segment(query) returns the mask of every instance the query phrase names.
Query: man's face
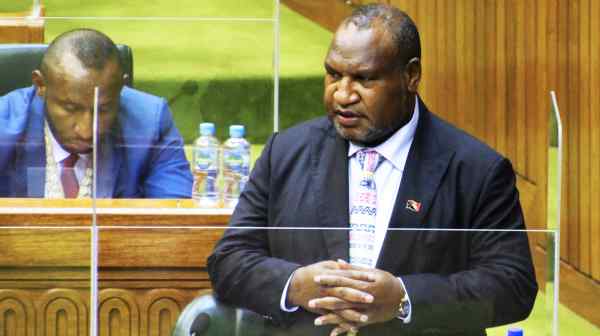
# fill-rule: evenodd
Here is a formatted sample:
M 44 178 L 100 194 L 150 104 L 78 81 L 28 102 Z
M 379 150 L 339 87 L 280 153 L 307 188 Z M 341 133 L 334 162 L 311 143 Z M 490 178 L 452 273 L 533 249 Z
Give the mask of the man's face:
M 358 29 L 353 23 L 341 25 L 336 33 L 325 61 L 326 74 L 325 80 L 324 103 L 328 116 L 334 124 L 339 135 L 348 140 L 365 145 L 375 145 L 390 137 L 394 132 L 407 122 L 412 114 L 418 80 L 411 77 L 404 66 L 398 66 L 395 58 L 398 54 L 390 34 L 383 30 L 380 24 L 374 23 L 371 28 Z
M 99 86 L 98 113 L 98 129 L 100 137 L 110 130 L 119 111 L 122 82 L 121 72 L 116 62 L 108 62 L 102 70 L 86 69 L 72 56 L 66 55 L 60 64 L 53 67 L 46 76 L 39 80 L 35 80 L 36 75 L 34 72 L 34 81 L 38 88 L 37 94 L 45 99 L 48 123 L 56 139 L 65 150 L 71 153 L 84 154 L 92 151 L 93 131 L 94 87 Z

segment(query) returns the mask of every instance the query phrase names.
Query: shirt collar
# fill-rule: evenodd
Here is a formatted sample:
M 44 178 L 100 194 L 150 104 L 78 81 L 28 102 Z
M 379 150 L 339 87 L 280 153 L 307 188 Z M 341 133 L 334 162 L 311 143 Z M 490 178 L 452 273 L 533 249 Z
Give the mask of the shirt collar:
M 419 117 L 419 101 L 415 95 L 415 100 L 414 111 L 410 121 L 398 130 L 387 140 L 372 149 L 374 149 L 387 160 L 391 162 L 396 169 L 403 171 L 416 129 Z M 364 148 L 364 146 L 360 146 L 350 142 L 348 153 L 348 157 L 352 157 L 358 151 Z

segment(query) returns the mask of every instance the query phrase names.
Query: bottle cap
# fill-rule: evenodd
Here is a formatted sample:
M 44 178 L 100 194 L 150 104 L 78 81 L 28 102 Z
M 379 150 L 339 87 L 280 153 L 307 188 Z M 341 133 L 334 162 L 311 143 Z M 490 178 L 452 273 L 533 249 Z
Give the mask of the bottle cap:
M 200 135 L 205 136 L 214 135 L 215 131 L 215 127 L 214 123 L 200 123 L 199 126 L 199 131 Z
M 241 138 L 244 136 L 245 132 L 245 127 L 242 125 L 231 125 L 229 129 L 229 131 L 230 137 L 235 138 Z
M 523 336 L 523 329 L 518 327 L 510 327 L 508 331 L 507 336 Z

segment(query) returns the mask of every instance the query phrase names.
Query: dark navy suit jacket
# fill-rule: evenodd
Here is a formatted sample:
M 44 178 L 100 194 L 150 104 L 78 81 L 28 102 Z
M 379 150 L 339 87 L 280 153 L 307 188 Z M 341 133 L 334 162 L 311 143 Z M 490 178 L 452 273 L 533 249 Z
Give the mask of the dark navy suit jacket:
M 165 100 L 124 86 L 121 94 L 118 120 L 109 134 L 102 139 L 98 151 L 98 165 L 97 196 L 103 198 L 187 198 L 191 197 L 192 181 L 189 165 L 184 155 L 182 138 L 173 122 L 171 114 Z M 0 98 L 0 197 L 44 197 L 44 192 L 46 160 L 44 136 L 45 102 L 35 94 L 35 86 L 14 91 Z
M 421 110 L 415 137 L 410 150 L 390 222 L 377 267 L 402 278 L 412 302 L 412 322 L 404 324 L 398 319 L 361 329 L 359 335 L 402 335 L 414 333 L 421 335 L 483 335 L 485 328 L 525 319 L 532 309 L 537 289 L 527 236 L 524 232 L 499 231 L 491 232 L 486 230 L 508 229 L 523 230 L 525 226 L 515 183 L 515 175 L 509 161 L 482 143 L 431 114 L 421 101 Z M 294 270 L 301 266 L 325 260 L 348 259 L 349 244 L 348 231 L 342 228 L 349 228 L 348 193 L 348 142 L 338 136 L 330 121 L 321 117 L 292 128 L 271 137 L 256 164 L 249 182 L 231 219 L 230 226 L 208 260 L 211 281 L 219 299 L 257 312 L 278 325 L 295 325 L 286 332 L 301 330 L 297 334 L 325 334 L 330 329 L 312 326 L 313 315 L 305 311 L 286 313 L 281 311 L 279 302 L 284 286 Z M 422 203 L 417 213 L 406 207 L 409 200 Z M 284 227 L 333 228 L 312 230 L 277 230 Z M 392 231 L 411 228 L 424 229 L 447 229 L 443 231 Z M 475 231 L 461 232 L 453 229 L 469 229 Z M 243 227 L 270 227 L 268 230 Z

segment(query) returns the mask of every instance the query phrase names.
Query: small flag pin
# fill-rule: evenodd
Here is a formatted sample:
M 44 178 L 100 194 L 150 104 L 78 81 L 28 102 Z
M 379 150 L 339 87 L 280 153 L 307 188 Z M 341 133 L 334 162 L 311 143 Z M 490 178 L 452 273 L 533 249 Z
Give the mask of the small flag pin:
M 416 213 L 420 212 L 421 207 L 421 203 L 414 200 L 408 200 L 406 204 L 406 209 Z

